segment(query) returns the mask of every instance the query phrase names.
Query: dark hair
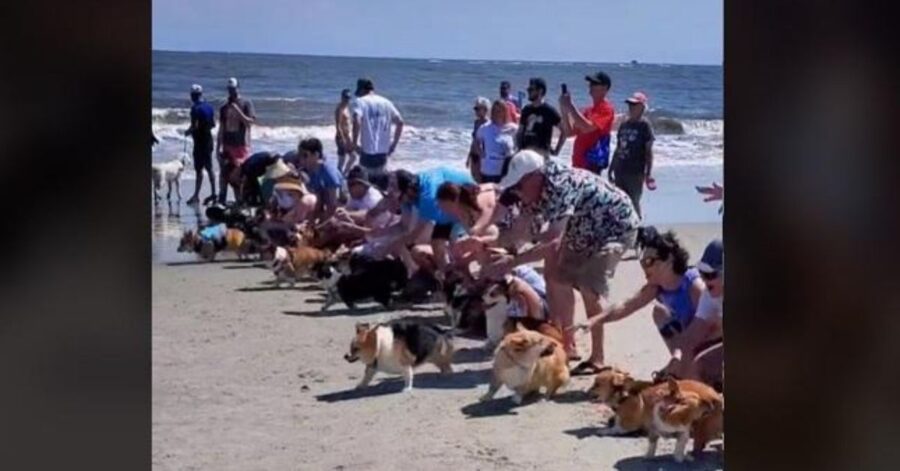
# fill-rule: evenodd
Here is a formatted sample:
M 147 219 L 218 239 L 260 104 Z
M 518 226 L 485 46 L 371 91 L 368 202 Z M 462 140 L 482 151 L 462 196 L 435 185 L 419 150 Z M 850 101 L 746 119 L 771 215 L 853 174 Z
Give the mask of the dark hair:
M 652 226 L 645 226 L 640 234 L 641 238 L 640 244 L 644 249 L 651 248 L 655 249 L 658 257 L 662 260 L 668 260 L 671 255 L 673 271 L 682 276 L 687 270 L 689 258 L 689 254 L 678 239 L 673 231 L 669 230 L 661 234 Z
M 405 193 L 410 189 L 418 190 L 418 179 L 416 175 L 404 169 L 398 169 L 394 173 L 397 183 L 397 187 L 401 194 Z
M 529 80 L 529 86 L 533 87 L 541 91 L 542 96 L 546 94 L 547 90 L 547 85 L 543 78 L 536 77 Z
M 611 88 L 611 80 L 610 76 L 606 73 L 602 71 L 598 71 L 597 73 L 592 76 L 592 79 L 598 83 L 607 87 L 607 88 Z
M 321 158 L 323 157 L 323 147 L 322 143 L 319 139 L 315 138 L 306 138 L 308 139 L 301 140 L 298 146 L 298 150 L 302 150 L 316 154 Z
M 511 87 L 511 83 L 508 81 L 505 80 L 500 82 L 500 86 L 503 87 L 509 88 Z
M 478 205 L 477 200 L 477 196 L 480 188 L 474 184 L 465 184 L 461 185 L 450 182 L 445 182 L 439 186 L 436 196 L 437 201 L 448 201 L 458 203 L 481 214 L 481 209 Z

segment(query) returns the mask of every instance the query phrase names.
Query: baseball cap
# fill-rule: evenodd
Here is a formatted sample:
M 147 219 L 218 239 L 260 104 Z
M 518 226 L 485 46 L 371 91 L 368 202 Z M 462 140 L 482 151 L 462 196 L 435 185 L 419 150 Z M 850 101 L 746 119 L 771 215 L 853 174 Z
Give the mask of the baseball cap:
M 526 175 L 543 167 L 545 163 L 545 159 L 541 154 L 529 149 L 518 151 L 510 160 L 507 174 L 502 178 L 499 184 L 500 188 L 504 190 L 516 185 Z
M 366 187 L 370 187 L 371 183 L 368 178 L 368 172 L 362 167 L 356 164 L 347 174 L 347 180 L 348 184 L 357 183 L 365 185 Z
M 360 78 L 357 82 L 356 95 L 359 96 L 364 92 L 371 91 L 369 90 L 374 90 L 374 85 L 372 80 L 368 78 Z
M 624 100 L 628 103 L 637 104 L 642 104 L 646 106 L 648 102 L 648 98 L 644 93 L 640 92 L 634 92 L 632 95 Z
M 227 86 L 229 88 L 238 88 L 238 80 L 234 77 L 232 77 L 228 79 Z
M 597 84 L 604 85 L 611 88 L 611 80 L 608 74 L 602 71 L 598 71 L 597 73 L 585 76 L 585 80 L 586 80 L 593 84 Z
M 480 96 L 475 99 L 474 106 L 473 108 L 484 107 L 489 109 L 491 107 L 491 103 L 489 99 L 488 99 L 484 97 Z
M 700 261 L 697 266 L 697 269 L 702 272 L 709 273 L 722 272 L 724 267 L 724 248 L 721 239 L 715 239 L 706 246 Z
M 203 90 L 201 85 L 197 84 L 193 84 L 191 87 L 191 93 L 202 94 Z

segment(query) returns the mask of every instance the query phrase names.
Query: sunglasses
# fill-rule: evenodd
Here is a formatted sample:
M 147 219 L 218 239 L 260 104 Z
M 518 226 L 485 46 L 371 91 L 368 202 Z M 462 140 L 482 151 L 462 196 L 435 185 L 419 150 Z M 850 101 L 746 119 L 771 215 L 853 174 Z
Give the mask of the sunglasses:
M 661 260 L 660 258 L 651 256 L 647 256 L 640 259 L 640 263 L 643 268 L 648 268 L 654 264 L 656 262 Z
M 718 272 L 706 272 L 700 271 L 700 275 L 702 279 L 706 281 L 713 280 L 717 278 L 718 278 L 719 274 Z

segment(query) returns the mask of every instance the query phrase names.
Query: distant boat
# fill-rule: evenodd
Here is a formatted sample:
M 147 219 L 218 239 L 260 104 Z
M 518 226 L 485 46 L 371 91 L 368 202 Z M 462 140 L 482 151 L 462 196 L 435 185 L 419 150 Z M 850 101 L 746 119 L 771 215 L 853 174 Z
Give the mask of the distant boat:
M 631 65 L 638 65 L 638 61 L 634 60 L 631 60 Z

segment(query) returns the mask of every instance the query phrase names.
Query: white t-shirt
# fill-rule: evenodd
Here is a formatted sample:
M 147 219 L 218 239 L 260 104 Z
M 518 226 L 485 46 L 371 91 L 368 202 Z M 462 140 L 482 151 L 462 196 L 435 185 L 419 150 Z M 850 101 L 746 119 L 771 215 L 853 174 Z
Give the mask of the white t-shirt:
M 488 121 L 476 131 L 476 140 L 483 145 L 484 151 L 480 168 L 482 175 L 491 176 L 498 176 L 502 174 L 504 160 L 512 155 L 514 151 L 514 138 L 517 128 L 513 125 L 508 123 L 501 126 Z
M 723 318 L 723 296 L 716 298 L 711 296 L 708 291 L 704 291 L 699 299 L 695 317 L 703 319 L 707 321 L 714 321 L 721 322 Z
M 360 121 L 360 145 L 362 153 L 371 154 L 388 154 L 391 142 L 391 124 L 394 119 L 402 119 L 399 112 L 391 101 L 375 93 L 371 93 L 362 97 L 356 98 L 351 105 L 354 118 L 359 117 Z
M 383 198 L 382 194 L 376 187 L 369 187 L 368 191 L 362 198 L 358 199 L 350 198 L 346 205 L 346 209 L 350 211 L 358 211 L 363 210 L 368 211 L 374 208 Z M 391 223 L 393 215 L 387 211 L 375 218 L 372 223 L 373 228 L 379 229 L 385 227 Z

